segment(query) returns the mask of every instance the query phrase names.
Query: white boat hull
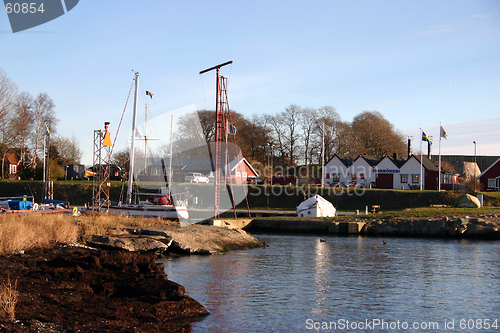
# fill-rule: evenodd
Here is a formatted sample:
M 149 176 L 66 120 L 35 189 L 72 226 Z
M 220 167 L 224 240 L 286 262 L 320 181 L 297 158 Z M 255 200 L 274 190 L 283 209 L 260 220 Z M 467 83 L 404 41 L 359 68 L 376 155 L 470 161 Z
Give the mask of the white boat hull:
M 120 214 L 128 216 L 139 217 L 153 217 L 166 219 L 181 220 L 189 218 L 189 214 L 186 207 L 180 206 L 176 207 L 167 205 L 144 205 L 124 204 L 126 205 L 114 206 L 110 206 L 108 212 L 112 214 Z

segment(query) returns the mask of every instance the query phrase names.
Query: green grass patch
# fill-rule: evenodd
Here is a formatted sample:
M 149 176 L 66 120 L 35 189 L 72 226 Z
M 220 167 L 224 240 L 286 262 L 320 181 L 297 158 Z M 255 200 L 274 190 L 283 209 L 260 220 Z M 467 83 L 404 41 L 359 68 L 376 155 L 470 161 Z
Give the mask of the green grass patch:
M 314 217 L 300 218 L 295 216 L 291 217 L 276 216 L 272 217 L 262 217 L 262 219 L 291 220 L 303 219 L 306 220 L 329 221 L 334 221 L 352 218 L 362 219 L 385 218 L 391 218 L 426 217 L 431 218 L 429 217 L 459 216 L 457 217 L 463 216 L 484 215 L 495 214 L 500 215 L 500 207 L 463 208 L 447 207 L 442 208 L 420 207 L 418 208 L 411 208 L 400 210 L 393 210 L 383 211 L 373 214 L 366 214 L 362 213 L 358 215 L 342 215 L 335 217 Z M 339 212 L 337 213 L 341 214 L 344 212 Z M 258 220 L 261 217 L 257 217 Z

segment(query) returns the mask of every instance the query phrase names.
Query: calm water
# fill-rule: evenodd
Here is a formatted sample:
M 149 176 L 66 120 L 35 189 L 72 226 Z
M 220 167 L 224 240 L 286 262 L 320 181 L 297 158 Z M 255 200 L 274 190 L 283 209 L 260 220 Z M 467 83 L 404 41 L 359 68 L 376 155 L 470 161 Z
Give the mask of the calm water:
M 280 235 L 256 235 L 260 240 L 270 245 L 266 248 L 236 251 L 223 255 L 182 257 L 163 260 L 168 278 L 185 286 L 188 295 L 202 303 L 212 314 L 203 319 L 192 323 L 194 332 L 404 332 L 500 332 L 500 242 L 394 238 L 384 239 L 390 244 L 384 245 L 381 238 L 354 237 L 320 237 L 314 236 Z

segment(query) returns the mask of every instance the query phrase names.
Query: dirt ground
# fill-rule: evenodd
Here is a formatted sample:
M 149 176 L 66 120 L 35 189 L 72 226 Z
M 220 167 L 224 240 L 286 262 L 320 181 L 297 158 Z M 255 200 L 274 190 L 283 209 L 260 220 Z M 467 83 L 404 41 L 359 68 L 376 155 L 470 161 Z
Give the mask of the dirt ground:
M 169 280 L 164 272 L 164 265 L 156 263 L 156 256 L 152 254 L 140 254 L 123 251 L 109 251 L 61 245 L 57 245 L 53 248 L 29 250 L 22 254 L 4 255 L 0 256 L 0 281 L 10 280 L 17 283 L 18 300 L 15 310 L 15 322 L 0 320 L 0 332 L 168 332 L 191 332 L 191 325 L 182 319 L 208 315 L 207 311 L 201 304 L 184 294 L 184 287 Z

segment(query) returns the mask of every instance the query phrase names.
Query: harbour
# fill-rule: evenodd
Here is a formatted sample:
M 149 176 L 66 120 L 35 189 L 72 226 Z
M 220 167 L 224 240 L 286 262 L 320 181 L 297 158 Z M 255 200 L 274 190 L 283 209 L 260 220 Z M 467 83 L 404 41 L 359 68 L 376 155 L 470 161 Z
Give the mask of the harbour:
M 192 322 L 193 332 L 245 332 L 282 331 L 299 332 L 313 331 L 334 332 L 333 328 L 324 329 L 323 323 L 370 322 L 375 318 L 390 323 L 439 323 L 430 331 L 444 331 L 447 323 L 449 332 L 460 331 L 460 320 L 479 322 L 494 324 L 500 313 L 500 265 L 497 260 L 500 244 L 494 241 L 406 238 L 386 238 L 358 236 L 334 236 L 257 234 L 257 238 L 269 246 L 262 248 L 232 251 L 226 255 L 177 257 L 161 259 L 170 280 L 183 282 L 187 294 L 202 303 L 211 314 L 204 318 Z M 378 332 L 381 327 L 356 330 L 362 332 Z M 455 324 L 455 330 L 450 329 L 451 322 Z

